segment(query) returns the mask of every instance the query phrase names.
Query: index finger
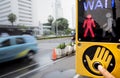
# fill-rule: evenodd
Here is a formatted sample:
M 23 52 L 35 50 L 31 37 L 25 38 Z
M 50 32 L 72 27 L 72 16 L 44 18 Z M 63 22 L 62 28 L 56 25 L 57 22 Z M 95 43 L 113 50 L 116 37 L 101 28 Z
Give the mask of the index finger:
M 100 65 L 99 64 L 98 69 L 105 78 L 116 78 L 104 68 Z

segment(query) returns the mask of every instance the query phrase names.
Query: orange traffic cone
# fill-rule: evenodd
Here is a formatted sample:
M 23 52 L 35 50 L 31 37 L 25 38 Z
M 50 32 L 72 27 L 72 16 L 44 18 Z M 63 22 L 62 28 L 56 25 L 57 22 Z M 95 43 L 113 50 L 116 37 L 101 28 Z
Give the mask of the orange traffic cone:
M 57 59 L 57 55 L 55 49 L 53 49 L 52 56 L 52 60 L 56 60 Z

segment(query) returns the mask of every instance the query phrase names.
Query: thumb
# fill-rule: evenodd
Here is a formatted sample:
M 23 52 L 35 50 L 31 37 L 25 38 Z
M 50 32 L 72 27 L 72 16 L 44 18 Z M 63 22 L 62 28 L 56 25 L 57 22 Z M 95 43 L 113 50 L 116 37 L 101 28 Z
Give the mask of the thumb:
M 104 68 L 100 65 L 99 64 L 98 69 L 105 78 L 116 78 Z

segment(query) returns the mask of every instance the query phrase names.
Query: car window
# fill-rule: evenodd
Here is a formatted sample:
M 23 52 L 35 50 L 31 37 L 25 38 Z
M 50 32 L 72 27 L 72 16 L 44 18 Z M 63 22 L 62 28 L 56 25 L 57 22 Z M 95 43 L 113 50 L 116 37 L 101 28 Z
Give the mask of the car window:
M 22 38 L 16 38 L 16 44 L 24 44 L 25 42 L 26 41 Z
M 10 46 L 10 39 L 8 39 L 0 43 L 0 47 L 5 47 Z
M 32 36 L 29 36 L 25 37 L 26 42 L 31 43 L 32 42 L 36 42 L 36 39 Z

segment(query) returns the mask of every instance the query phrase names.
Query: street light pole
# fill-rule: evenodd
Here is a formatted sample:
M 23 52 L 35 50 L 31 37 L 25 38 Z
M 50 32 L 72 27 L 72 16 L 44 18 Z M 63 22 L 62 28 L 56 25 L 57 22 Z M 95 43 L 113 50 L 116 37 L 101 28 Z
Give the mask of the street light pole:
M 56 20 L 56 35 L 58 35 L 58 30 L 59 32 L 58 28 L 60 21 L 59 19 L 57 22 Z
M 58 36 L 58 22 L 56 22 L 56 36 Z

